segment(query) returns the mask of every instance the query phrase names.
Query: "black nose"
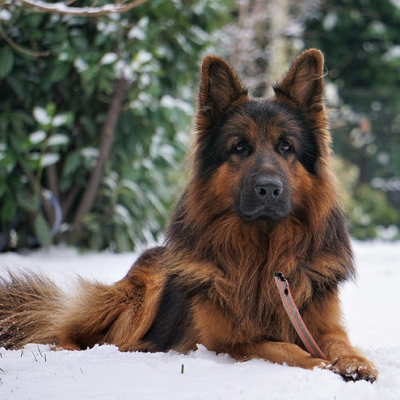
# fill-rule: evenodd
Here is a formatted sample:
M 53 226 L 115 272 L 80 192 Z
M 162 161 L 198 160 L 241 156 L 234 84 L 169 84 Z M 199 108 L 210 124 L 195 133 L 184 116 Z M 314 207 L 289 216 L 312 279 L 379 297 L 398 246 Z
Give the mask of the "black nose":
M 264 200 L 277 200 L 282 194 L 284 189 L 284 185 L 280 179 L 276 177 L 266 176 L 262 176 L 257 178 L 255 182 L 254 187 L 255 192 L 258 196 Z

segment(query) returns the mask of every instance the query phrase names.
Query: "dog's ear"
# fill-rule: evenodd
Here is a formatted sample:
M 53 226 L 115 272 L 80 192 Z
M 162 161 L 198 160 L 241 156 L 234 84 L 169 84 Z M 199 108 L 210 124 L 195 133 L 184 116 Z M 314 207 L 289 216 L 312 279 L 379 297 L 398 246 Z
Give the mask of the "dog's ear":
M 220 120 L 223 115 L 239 100 L 248 99 L 248 92 L 243 87 L 233 68 L 224 60 L 220 57 L 211 55 L 204 58 L 202 65 L 200 86 L 198 102 L 198 123 L 202 125 L 210 126 Z
M 323 54 L 318 49 L 310 49 L 305 51 L 297 57 L 291 66 L 288 72 L 281 81 L 276 84 L 273 88 L 277 98 L 283 96 L 292 100 L 301 108 L 305 111 L 322 111 L 324 107 L 324 86 L 323 75 L 324 61 Z

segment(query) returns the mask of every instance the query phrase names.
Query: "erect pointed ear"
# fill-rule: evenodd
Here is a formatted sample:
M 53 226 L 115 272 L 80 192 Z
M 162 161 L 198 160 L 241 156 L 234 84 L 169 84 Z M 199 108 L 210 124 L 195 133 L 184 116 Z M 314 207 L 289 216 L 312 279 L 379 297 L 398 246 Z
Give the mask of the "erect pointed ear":
M 305 111 L 321 111 L 324 106 L 324 88 L 323 75 L 324 61 L 323 54 L 318 49 L 309 49 L 298 56 L 290 67 L 289 71 L 283 79 L 274 86 L 274 90 L 277 97 L 283 96 L 292 100 Z
M 210 125 L 219 121 L 223 114 L 228 111 L 230 107 L 239 100 L 248 98 L 248 92 L 244 89 L 233 68 L 224 60 L 217 56 L 208 56 L 203 59 L 201 74 L 201 79 L 198 102 L 198 123 L 210 126 Z

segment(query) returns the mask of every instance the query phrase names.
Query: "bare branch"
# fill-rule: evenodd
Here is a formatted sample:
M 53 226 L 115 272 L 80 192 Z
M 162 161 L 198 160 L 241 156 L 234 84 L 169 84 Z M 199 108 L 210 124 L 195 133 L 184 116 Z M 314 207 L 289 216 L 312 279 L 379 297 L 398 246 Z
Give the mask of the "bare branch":
M 85 17 L 89 16 L 94 17 L 105 15 L 120 13 L 125 13 L 138 6 L 148 1 L 149 0 L 137 0 L 127 3 L 113 3 L 98 7 L 72 7 L 68 5 L 75 1 L 71 1 L 52 3 L 48 3 L 38 0 L 18 0 L 24 5 L 36 9 L 40 12 L 45 13 L 50 13 L 62 15 L 69 15 L 78 17 L 80 16 Z
M 85 215 L 91 211 L 98 193 L 98 189 L 103 177 L 103 168 L 109 156 L 117 125 L 119 116 L 121 112 L 123 103 L 128 85 L 128 81 L 122 75 L 115 83 L 115 87 L 114 94 L 107 112 L 106 119 L 101 136 L 101 139 L 99 149 L 99 156 L 96 164 L 92 172 L 84 193 L 74 217 L 73 232 L 74 236 L 78 232 Z
M 30 56 L 37 57 L 44 56 L 44 57 L 49 55 L 51 53 L 47 51 L 39 51 L 29 50 L 24 48 L 16 43 L 10 38 L 7 35 L 4 31 L 2 24 L 0 22 L 0 37 L 4 39 L 9 45 L 18 51 L 24 54 L 26 54 Z

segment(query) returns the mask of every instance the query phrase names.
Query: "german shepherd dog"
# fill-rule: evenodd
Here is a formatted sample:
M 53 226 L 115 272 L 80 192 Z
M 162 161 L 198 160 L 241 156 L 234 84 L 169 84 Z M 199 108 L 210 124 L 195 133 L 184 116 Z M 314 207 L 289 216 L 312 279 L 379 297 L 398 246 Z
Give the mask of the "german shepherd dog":
M 73 296 L 65 293 L 46 278 L 28 273 L 10 274 L 0 283 L 0 345 L 11 350 L 32 342 L 54 345 L 58 348 L 77 350 L 90 348 L 96 344 L 114 344 L 122 351 L 175 351 L 186 353 L 200 344 L 217 353 L 227 353 L 237 360 L 261 358 L 271 362 L 310 369 L 317 367 L 332 370 L 348 380 L 376 381 L 378 373 L 373 364 L 351 345 L 341 322 L 338 285 L 355 274 L 352 251 L 331 165 L 330 137 L 324 100 L 322 52 L 312 48 L 298 56 L 283 79 L 274 86 L 274 97 L 267 99 L 250 98 L 231 66 L 220 57 L 207 55 L 202 65 L 190 178 L 166 230 L 165 245 L 144 252 L 122 280 L 110 286 L 81 279 Z M 283 307 L 274 279 L 274 271 L 282 272 L 291 284 L 292 296 L 310 331 L 328 360 L 313 357 L 305 350 Z

